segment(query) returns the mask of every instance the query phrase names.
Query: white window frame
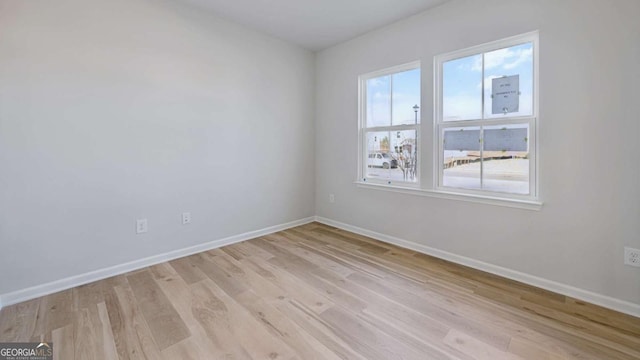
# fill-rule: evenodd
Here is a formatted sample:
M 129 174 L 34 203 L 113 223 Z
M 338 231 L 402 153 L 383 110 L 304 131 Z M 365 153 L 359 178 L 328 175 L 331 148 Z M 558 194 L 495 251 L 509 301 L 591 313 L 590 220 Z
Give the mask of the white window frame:
M 400 186 L 404 188 L 420 188 L 421 172 L 421 147 L 420 118 L 416 124 L 367 127 L 367 80 L 374 78 L 416 69 L 420 69 L 421 76 L 420 83 L 422 90 L 422 72 L 420 60 L 360 75 L 358 79 L 358 97 L 359 101 L 358 116 L 359 121 L 358 152 L 358 168 L 357 183 L 373 184 L 378 185 Z M 387 131 L 392 132 L 404 130 L 416 130 L 416 155 L 417 159 L 416 170 L 416 182 L 402 181 L 395 181 L 388 179 L 367 178 L 367 170 L 368 158 L 367 147 L 367 132 Z M 422 110 L 422 104 L 416 104 L 420 106 L 419 112 Z
M 439 55 L 434 58 L 434 122 L 433 137 L 434 141 L 433 158 L 433 184 L 436 191 L 462 195 L 485 196 L 497 199 L 529 201 L 538 201 L 539 156 L 538 151 L 538 106 L 539 42 L 539 37 L 537 31 L 476 46 L 461 50 Z M 531 42 L 533 46 L 533 72 L 532 115 L 522 116 L 506 116 L 502 118 L 491 118 L 485 119 L 485 107 L 484 90 L 482 94 L 482 119 L 443 121 L 443 64 L 448 61 L 470 56 L 477 55 L 500 49 Z M 528 124 L 529 128 L 529 194 L 518 194 L 477 189 L 467 189 L 443 186 L 444 158 L 444 131 L 448 128 L 497 126 L 495 125 Z M 484 64 L 482 78 L 484 84 Z

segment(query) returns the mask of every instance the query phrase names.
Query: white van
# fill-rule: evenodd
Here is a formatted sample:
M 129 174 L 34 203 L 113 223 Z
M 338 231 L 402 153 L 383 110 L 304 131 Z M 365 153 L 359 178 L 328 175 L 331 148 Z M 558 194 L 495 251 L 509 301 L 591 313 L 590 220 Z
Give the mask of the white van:
M 393 159 L 388 153 L 378 152 L 368 153 L 368 167 L 372 168 L 373 167 L 380 167 L 386 169 L 393 168 L 397 168 L 397 160 Z

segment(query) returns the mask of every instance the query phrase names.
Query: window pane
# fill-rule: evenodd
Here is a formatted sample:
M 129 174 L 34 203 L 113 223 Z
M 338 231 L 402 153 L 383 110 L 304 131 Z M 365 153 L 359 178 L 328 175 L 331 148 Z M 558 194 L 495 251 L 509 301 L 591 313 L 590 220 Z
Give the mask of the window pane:
M 478 119 L 482 118 L 482 55 L 472 56 L 453 60 L 443 63 L 443 121 Z
M 443 135 L 444 142 L 443 145 L 443 186 L 448 187 L 471 189 L 481 189 L 480 172 L 480 127 L 460 127 L 458 128 L 448 128 L 444 130 Z
M 508 116 L 529 116 L 533 114 L 533 43 L 526 43 L 485 53 L 484 64 L 485 118 L 492 118 Z M 503 91 L 503 88 L 515 91 L 514 95 L 507 95 L 509 91 Z M 492 94 L 500 94 L 492 96 Z
M 370 79 L 366 81 L 367 102 L 366 106 L 367 116 L 367 127 L 382 126 L 389 126 L 391 123 L 391 76 L 384 76 Z
M 405 130 L 403 131 L 395 131 L 391 132 L 391 145 L 390 154 L 393 159 L 396 160 L 395 167 L 391 169 L 390 174 L 391 180 L 395 181 L 416 182 L 417 180 L 417 153 L 417 134 L 416 130 Z
M 529 194 L 529 128 L 528 124 L 515 124 L 517 125 L 491 126 L 484 127 L 483 140 L 484 151 L 483 152 L 483 189 L 491 191 L 504 192 L 522 194 Z
M 367 135 L 366 170 L 366 177 L 387 180 L 390 178 L 390 170 L 393 168 L 397 168 L 397 161 L 391 157 L 390 153 L 391 145 L 389 132 L 368 132 Z
M 416 105 L 420 106 L 420 68 L 393 74 L 392 77 L 392 110 L 393 108 L 392 121 L 392 125 L 402 125 L 419 123 L 420 112 L 415 112 L 414 107 Z

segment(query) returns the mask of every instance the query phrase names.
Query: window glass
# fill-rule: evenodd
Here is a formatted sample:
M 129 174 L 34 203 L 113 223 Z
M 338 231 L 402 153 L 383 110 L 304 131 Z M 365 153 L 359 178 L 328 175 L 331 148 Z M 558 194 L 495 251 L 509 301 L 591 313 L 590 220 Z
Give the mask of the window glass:
M 472 127 L 462 127 L 446 128 L 443 132 L 443 186 L 468 189 L 481 189 L 480 132 L 482 128 L 474 126 Z
M 522 194 L 529 194 L 529 124 L 516 124 L 515 125 L 493 126 L 484 126 L 483 131 L 483 189 L 492 191 Z
M 415 69 L 407 71 L 401 72 L 392 75 L 392 125 L 398 125 L 415 124 L 419 123 L 419 111 L 415 111 L 414 106 L 420 103 L 420 69 Z
M 367 152 L 366 177 L 377 179 L 388 180 L 390 177 L 390 171 L 396 167 L 388 155 L 391 147 L 390 139 L 390 135 L 388 131 L 381 132 L 367 132 Z
M 361 120 L 361 161 L 363 165 L 358 173 L 362 180 L 386 185 L 398 183 L 417 185 L 419 181 L 418 175 L 418 149 L 417 134 L 419 133 L 421 76 L 419 63 L 415 62 L 380 71 L 360 77 L 360 88 L 364 89 L 359 100 L 365 118 Z
M 391 178 L 397 181 L 416 182 L 417 180 L 418 149 L 417 144 L 417 134 L 416 130 L 391 131 L 391 144 L 390 155 L 395 161 L 395 168 L 391 170 Z
M 443 85 L 442 93 L 443 99 L 443 121 L 482 119 L 482 55 L 480 54 L 453 60 L 443 63 L 443 73 L 442 77 Z
M 493 118 L 521 116 L 531 116 L 533 112 L 533 43 L 526 43 L 518 45 L 485 53 L 484 58 L 484 114 L 485 118 Z M 498 87 L 510 85 L 515 93 L 512 102 L 500 102 L 508 92 L 502 90 Z M 506 107 L 508 112 L 500 111 Z M 495 94 L 506 94 L 504 95 L 493 95 Z
M 434 166 L 440 172 L 438 186 L 451 191 L 455 188 L 487 191 L 498 197 L 503 193 L 505 197 L 522 199 L 525 194 L 535 199 L 537 193 L 535 172 L 536 146 L 530 140 L 530 135 L 535 134 L 537 120 L 534 116 L 535 95 L 535 47 L 537 43 L 537 34 L 531 33 L 518 38 L 512 38 L 474 47 L 474 55 L 469 56 L 469 48 L 436 57 L 436 78 L 441 79 L 440 97 L 435 100 L 440 102 L 435 125 L 443 150 Z
M 388 126 L 391 124 L 391 76 L 382 76 L 366 80 L 366 84 L 367 102 L 366 106 L 367 118 L 367 127 Z

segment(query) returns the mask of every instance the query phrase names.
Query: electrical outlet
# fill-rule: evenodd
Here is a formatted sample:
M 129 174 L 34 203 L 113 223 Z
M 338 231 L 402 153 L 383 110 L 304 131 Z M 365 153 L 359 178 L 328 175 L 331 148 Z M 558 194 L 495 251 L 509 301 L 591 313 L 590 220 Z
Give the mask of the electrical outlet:
M 191 222 L 191 216 L 190 212 L 183 212 L 182 215 L 182 223 L 183 225 L 190 224 Z
M 335 201 L 335 195 L 333 194 L 329 194 L 329 201 L 330 203 L 334 203 Z
M 148 224 L 147 219 L 138 219 L 136 222 L 136 232 L 137 234 L 146 233 L 148 232 Z
M 628 247 L 624 247 L 625 253 L 624 261 L 625 265 L 627 265 L 636 267 L 640 267 L 640 250 Z

